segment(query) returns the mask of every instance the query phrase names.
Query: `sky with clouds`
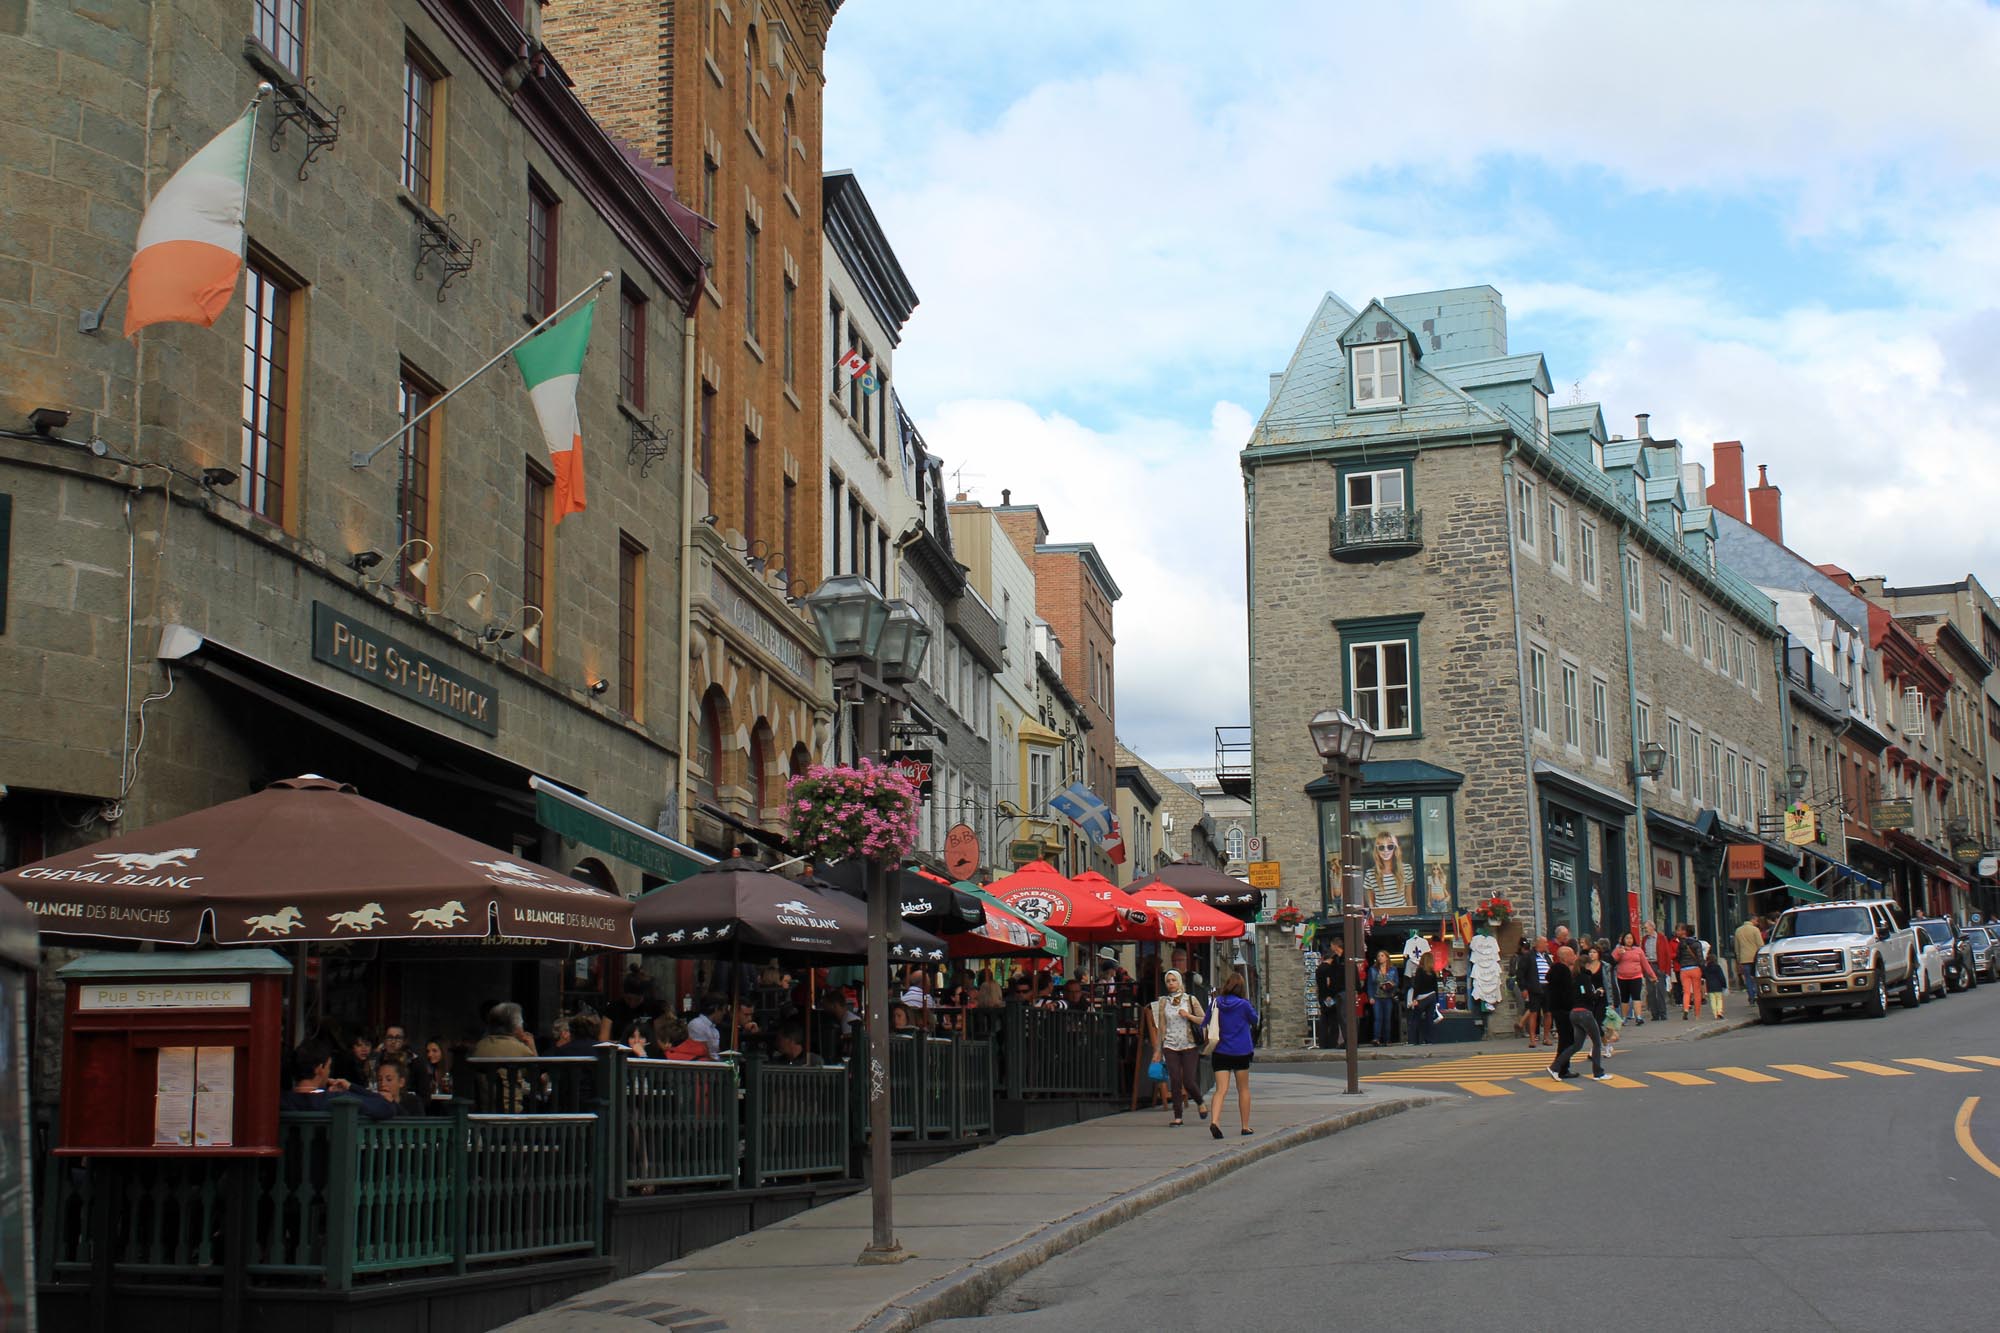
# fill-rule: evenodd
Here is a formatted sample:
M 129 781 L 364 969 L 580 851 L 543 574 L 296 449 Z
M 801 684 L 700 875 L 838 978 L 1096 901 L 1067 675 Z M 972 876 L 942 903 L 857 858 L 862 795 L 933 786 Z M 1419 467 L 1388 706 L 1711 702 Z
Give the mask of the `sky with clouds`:
M 978 5 L 922 0 L 846 0 L 833 27 L 826 60 L 825 164 L 855 171 L 922 301 L 896 353 L 897 387 L 931 443 L 975 499 L 1040 503 L 1056 541 L 1095 541 L 1118 583 L 1117 707 L 1121 739 L 1160 765 L 1210 763 L 1214 725 L 1247 722 L 1242 493 L 1236 455 L 1324 290 L 1348 300 L 1491 282 L 1508 303 L 1510 349 L 1546 354 L 1559 401 L 1600 400 L 1615 433 L 1639 411 L 1705 463 L 1711 441 L 1738 437 L 1785 491 L 1787 540 L 1810 557 L 1911 584 L 1974 574 L 2000 588 L 2000 6 L 1960 0 L 1622 6 L 1542 0 L 1502 4 L 1077 4 L 1061 0 Z

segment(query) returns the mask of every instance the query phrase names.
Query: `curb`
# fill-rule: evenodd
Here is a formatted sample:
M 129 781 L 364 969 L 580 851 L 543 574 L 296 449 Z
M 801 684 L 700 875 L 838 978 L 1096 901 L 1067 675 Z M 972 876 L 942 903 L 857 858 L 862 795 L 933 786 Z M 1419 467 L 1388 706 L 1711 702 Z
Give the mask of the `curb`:
M 1435 1094 L 1400 1097 L 1281 1131 L 1251 1147 L 1216 1160 L 1195 1164 L 1091 1207 L 1058 1224 L 897 1298 L 856 1328 L 856 1333 L 908 1333 L 934 1321 L 978 1315 L 999 1292 L 1028 1272 L 1116 1226 L 1188 1194 L 1267 1157 L 1391 1115 L 1451 1099 Z

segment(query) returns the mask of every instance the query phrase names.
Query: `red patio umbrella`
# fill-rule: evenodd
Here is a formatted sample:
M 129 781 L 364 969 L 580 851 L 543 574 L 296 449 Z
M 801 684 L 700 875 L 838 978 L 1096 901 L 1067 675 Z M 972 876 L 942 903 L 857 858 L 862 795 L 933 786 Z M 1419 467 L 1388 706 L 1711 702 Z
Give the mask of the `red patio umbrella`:
M 631 902 L 555 871 L 514 861 L 507 853 L 361 796 L 348 785 L 308 775 L 273 783 L 259 792 L 1 873 L 0 886 L 26 903 L 44 933 L 195 945 L 206 930 L 219 945 L 354 940 L 513 937 L 630 949 L 633 943 Z
M 994 883 L 989 891 L 1018 914 L 1036 924 L 1054 928 L 1073 941 L 1095 942 L 1131 937 L 1120 932 L 1145 921 L 1144 909 L 1100 896 L 1100 890 L 1093 886 L 1080 886 L 1044 862 L 1037 861 Z
M 1180 861 L 1160 868 L 1156 873 L 1129 886 L 1128 893 L 1159 882 L 1188 898 L 1242 918 L 1254 916 L 1262 903 L 1262 894 L 1247 883 L 1211 867 L 1194 862 Z
M 1242 937 L 1247 928 L 1243 920 L 1182 894 L 1159 882 L 1134 883 L 1124 893 L 1152 916 L 1164 922 L 1172 922 L 1173 939 L 1220 939 Z

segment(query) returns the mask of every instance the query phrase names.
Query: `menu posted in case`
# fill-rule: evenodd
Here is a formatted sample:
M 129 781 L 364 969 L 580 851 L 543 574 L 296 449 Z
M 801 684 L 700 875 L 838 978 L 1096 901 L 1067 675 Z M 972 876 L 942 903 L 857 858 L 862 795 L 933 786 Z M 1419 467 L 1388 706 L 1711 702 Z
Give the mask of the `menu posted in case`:
M 233 1141 L 235 1051 L 234 1047 L 202 1047 L 197 1050 L 195 1098 L 193 1110 L 192 1141 L 196 1147 L 229 1147 Z
M 196 1077 L 196 1047 L 163 1047 L 158 1051 L 154 1136 L 154 1146 L 192 1146 Z

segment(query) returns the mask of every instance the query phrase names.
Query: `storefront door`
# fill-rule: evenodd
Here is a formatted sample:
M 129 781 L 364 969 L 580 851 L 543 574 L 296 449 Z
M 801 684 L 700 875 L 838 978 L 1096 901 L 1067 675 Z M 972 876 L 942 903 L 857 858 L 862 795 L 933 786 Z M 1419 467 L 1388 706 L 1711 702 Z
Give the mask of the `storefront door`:
M 1586 929 L 1587 917 L 1583 898 L 1588 884 L 1582 818 L 1577 812 L 1545 802 L 1544 812 L 1545 900 L 1547 933 L 1552 937 L 1560 926 L 1568 926 L 1573 935 L 1581 936 Z

